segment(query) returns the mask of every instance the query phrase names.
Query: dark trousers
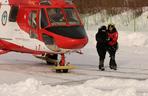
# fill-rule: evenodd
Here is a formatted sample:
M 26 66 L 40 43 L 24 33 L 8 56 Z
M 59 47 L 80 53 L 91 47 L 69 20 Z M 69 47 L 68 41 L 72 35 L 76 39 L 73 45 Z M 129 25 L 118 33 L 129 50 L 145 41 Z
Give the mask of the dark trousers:
M 105 62 L 104 61 L 106 54 L 106 52 L 108 52 L 110 56 L 110 61 L 109 65 L 112 66 L 110 65 L 118 66 L 116 65 L 115 56 L 116 52 L 118 48 L 118 45 L 117 44 L 113 46 L 108 46 L 104 44 L 97 44 L 97 46 L 96 46 L 99 57 L 100 62 Z M 102 64 L 103 63 L 101 63 L 101 64 Z
M 99 57 L 99 59 L 100 61 L 105 59 L 106 54 L 107 50 L 105 45 L 104 44 L 100 44 L 98 45 L 97 43 L 97 48 L 96 46 Z
M 111 47 L 112 48 L 108 48 L 107 50 L 110 56 L 110 60 L 109 65 L 112 66 L 117 66 L 115 58 L 116 50 L 118 49 L 115 49 Z

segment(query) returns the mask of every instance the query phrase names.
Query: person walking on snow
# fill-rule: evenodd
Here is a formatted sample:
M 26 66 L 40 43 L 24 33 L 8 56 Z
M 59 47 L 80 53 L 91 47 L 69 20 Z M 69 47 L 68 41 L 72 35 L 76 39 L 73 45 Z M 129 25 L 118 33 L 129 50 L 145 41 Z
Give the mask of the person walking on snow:
M 104 65 L 104 61 L 106 54 L 106 52 L 108 52 L 110 56 L 110 60 L 109 64 L 110 68 L 115 70 L 117 69 L 117 65 L 115 59 L 115 55 L 118 48 L 118 44 L 117 41 L 118 37 L 118 33 L 114 25 L 110 24 L 109 23 L 108 28 L 107 30 L 106 26 L 102 26 L 99 28 L 97 33 L 96 36 L 97 45 L 96 46 L 99 57 L 99 70 L 103 71 L 105 70 Z
M 118 37 L 118 33 L 114 25 L 113 24 L 109 24 L 108 27 L 108 37 L 107 50 L 110 56 L 110 62 L 109 63 L 110 69 L 117 70 L 117 66 L 115 58 L 116 52 L 118 48 L 118 41 L 117 43 Z
M 107 43 L 108 33 L 107 35 L 107 30 L 106 26 L 100 26 L 102 27 L 98 28 L 98 31 L 96 35 L 96 40 L 97 42 L 96 47 L 99 57 L 99 70 L 104 71 L 105 70 L 104 65 L 104 61 L 107 49 L 106 50 Z

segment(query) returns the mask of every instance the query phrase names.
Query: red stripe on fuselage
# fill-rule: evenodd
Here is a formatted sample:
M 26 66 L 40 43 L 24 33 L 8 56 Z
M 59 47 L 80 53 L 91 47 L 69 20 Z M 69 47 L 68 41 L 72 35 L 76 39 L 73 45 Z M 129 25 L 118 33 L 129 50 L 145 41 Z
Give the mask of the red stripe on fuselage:
M 48 52 L 38 51 L 27 48 L 23 47 L 25 46 L 20 46 L 6 41 L 2 40 L 0 40 L 0 45 L 1 49 L 5 50 L 9 51 L 7 50 L 12 51 L 24 53 L 37 54 L 43 54 Z

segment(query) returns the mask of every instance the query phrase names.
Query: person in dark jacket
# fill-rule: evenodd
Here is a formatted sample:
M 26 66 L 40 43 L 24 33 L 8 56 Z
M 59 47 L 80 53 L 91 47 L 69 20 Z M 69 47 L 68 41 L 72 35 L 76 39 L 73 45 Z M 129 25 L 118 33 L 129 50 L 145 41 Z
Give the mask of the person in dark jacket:
M 117 70 L 117 66 L 115 58 L 115 55 L 118 48 L 118 41 L 117 43 L 118 37 L 118 33 L 114 25 L 113 24 L 109 24 L 108 27 L 108 37 L 107 50 L 110 56 L 110 60 L 109 65 L 111 70 L 112 69 Z
M 106 52 L 108 52 L 110 56 L 110 60 L 109 65 L 110 69 L 117 70 L 117 65 L 115 59 L 115 55 L 118 48 L 118 41 L 117 43 L 118 37 L 118 33 L 114 25 L 113 24 L 109 24 L 107 29 L 106 26 L 101 26 L 98 30 L 97 34 L 96 35 L 96 39 L 97 43 L 96 46 L 99 57 L 99 70 L 103 71 L 105 70 L 104 66 L 104 62 L 106 54 Z
M 99 57 L 99 70 L 104 71 L 105 70 L 104 65 L 104 61 L 107 49 L 106 50 L 108 36 L 107 31 L 107 30 L 106 26 L 100 26 L 102 27 L 98 28 L 98 31 L 96 35 L 96 40 L 97 42 L 96 47 Z

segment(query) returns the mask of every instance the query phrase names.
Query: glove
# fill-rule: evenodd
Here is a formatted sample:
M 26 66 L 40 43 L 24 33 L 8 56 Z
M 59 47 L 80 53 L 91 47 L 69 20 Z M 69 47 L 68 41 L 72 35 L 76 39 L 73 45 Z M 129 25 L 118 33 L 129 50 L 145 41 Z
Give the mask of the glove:
M 109 42 L 113 40 L 111 38 L 107 38 L 106 41 Z

